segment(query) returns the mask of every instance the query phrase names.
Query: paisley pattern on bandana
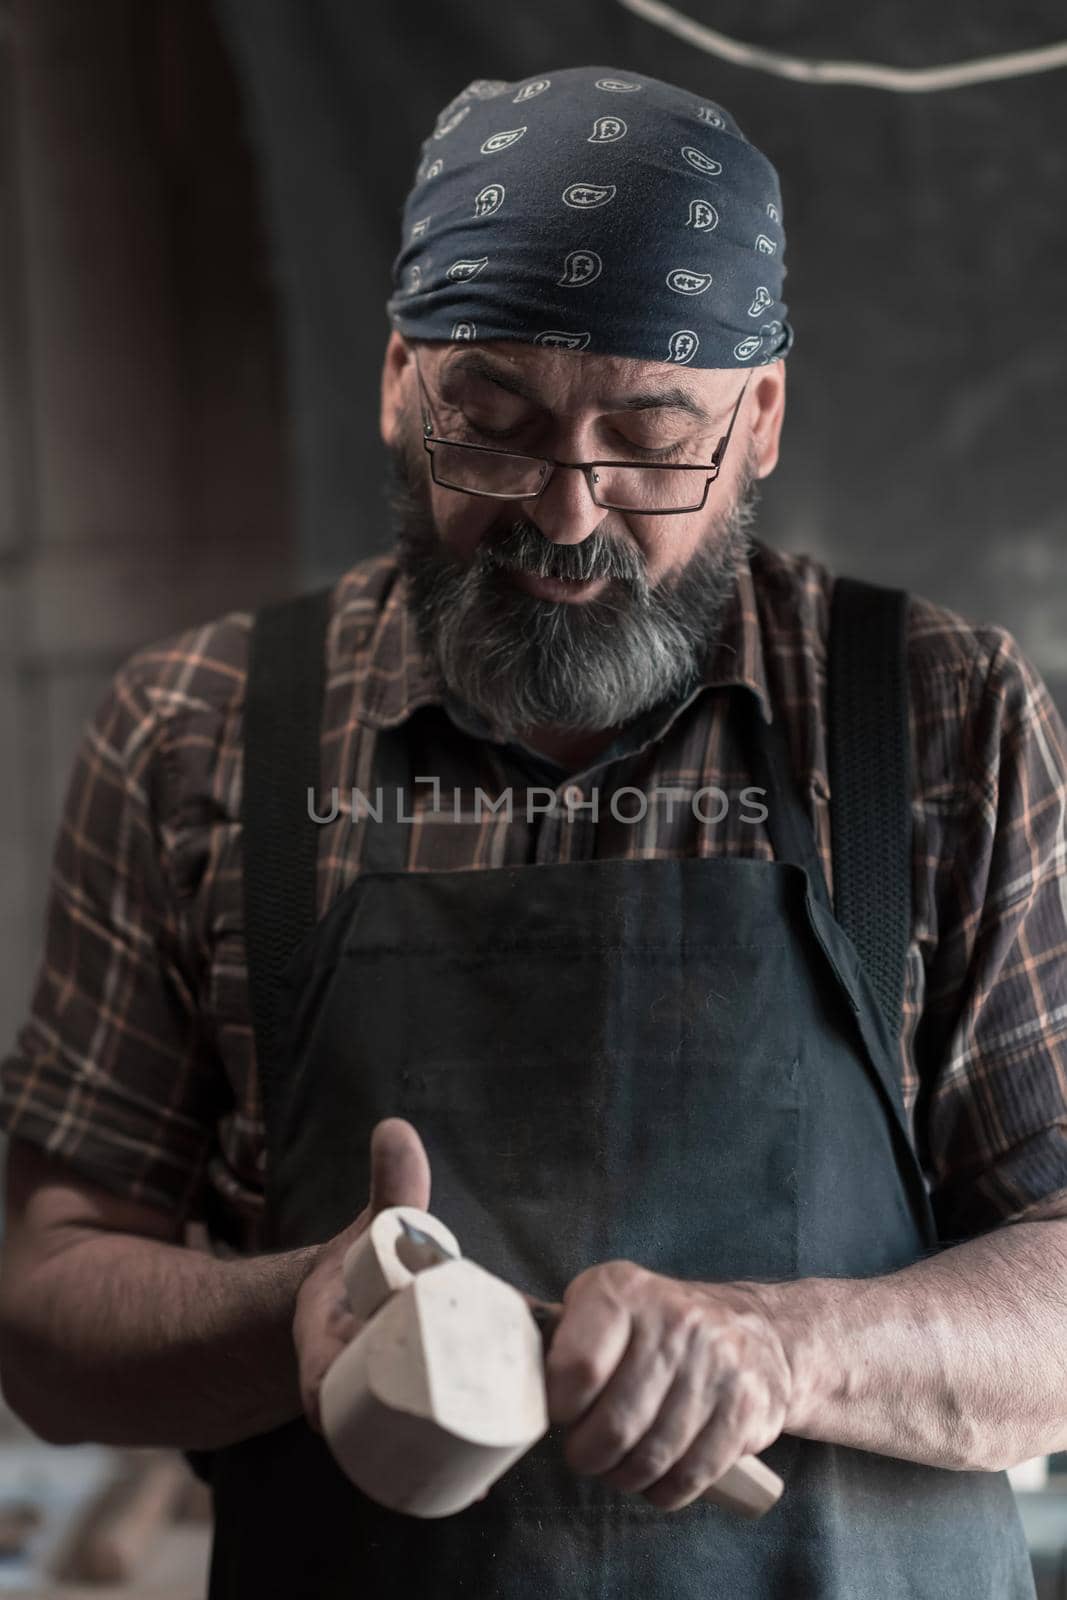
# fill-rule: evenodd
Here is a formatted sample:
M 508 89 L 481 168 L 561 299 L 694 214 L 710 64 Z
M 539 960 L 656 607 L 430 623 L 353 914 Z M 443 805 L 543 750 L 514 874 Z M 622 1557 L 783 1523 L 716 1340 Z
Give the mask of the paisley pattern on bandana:
M 514 82 L 476 79 L 442 109 L 422 148 L 413 186 L 404 207 L 402 244 L 393 264 L 393 291 L 386 305 L 390 324 L 411 339 L 488 341 L 506 339 L 698 368 L 752 367 L 786 356 L 794 337 L 782 297 L 785 241 L 778 173 L 721 105 L 647 75 L 605 67 L 581 67 Z

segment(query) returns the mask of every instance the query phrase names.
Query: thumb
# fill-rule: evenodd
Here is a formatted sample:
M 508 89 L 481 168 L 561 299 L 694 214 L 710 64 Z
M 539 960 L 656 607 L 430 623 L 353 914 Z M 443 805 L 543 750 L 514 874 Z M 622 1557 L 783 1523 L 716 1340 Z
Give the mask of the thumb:
M 371 1135 L 371 1187 L 368 1211 L 368 1221 L 382 1210 L 404 1204 L 423 1210 L 429 1209 L 431 1183 L 430 1163 L 425 1148 L 414 1126 L 403 1118 L 389 1116 L 376 1124 Z

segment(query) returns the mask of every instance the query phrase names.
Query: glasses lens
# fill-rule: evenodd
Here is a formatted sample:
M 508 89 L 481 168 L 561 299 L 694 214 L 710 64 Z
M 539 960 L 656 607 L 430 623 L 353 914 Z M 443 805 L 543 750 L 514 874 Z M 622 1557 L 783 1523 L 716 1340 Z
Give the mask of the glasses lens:
M 542 485 L 546 469 L 544 462 L 527 457 L 446 444 L 436 444 L 432 456 L 435 481 L 441 485 L 462 490 L 512 497 L 536 494 Z
M 593 475 L 597 500 L 601 505 L 614 509 L 651 512 L 674 511 L 700 508 L 704 498 L 708 474 L 704 469 L 674 470 L 654 467 L 601 465 L 594 469 Z
M 679 470 L 638 466 L 616 466 L 600 465 L 593 472 L 596 501 L 604 507 L 638 513 L 695 510 L 704 502 L 708 474 L 705 469 Z M 541 490 L 547 471 L 547 464 L 538 459 L 455 444 L 437 443 L 432 452 L 433 476 L 438 485 L 463 491 L 508 497 L 533 496 Z

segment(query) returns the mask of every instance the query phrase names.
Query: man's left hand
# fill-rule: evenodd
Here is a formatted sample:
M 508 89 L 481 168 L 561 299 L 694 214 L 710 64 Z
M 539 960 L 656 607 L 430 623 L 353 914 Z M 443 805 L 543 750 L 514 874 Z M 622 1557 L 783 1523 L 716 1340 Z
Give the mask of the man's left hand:
M 759 1453 L 783 1431 L 793 1380 L 785 1350 L 755 1292 L 742 1283 L 702 1284 L 660 1275 L 627 1260 L 612 1260 L 584 1270 L 566 1287 L 561 1315 L 546 1356 L 546 1387 L 551 1424 L 570 1424 L 563 1453 L 572 1470 L 584 1475 L 599 1475 L 610 1488 L 637 1493 L 661 1509 L 675 1510 L 694 1500 L 743 1455 Z

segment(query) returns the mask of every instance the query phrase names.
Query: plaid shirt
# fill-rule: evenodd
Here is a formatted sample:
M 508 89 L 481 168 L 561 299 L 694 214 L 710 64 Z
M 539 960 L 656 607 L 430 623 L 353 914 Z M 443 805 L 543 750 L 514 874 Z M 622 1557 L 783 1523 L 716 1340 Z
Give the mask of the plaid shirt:
M 236 1249 L 261 1249 L 265 1149 L 244 963 L 241 879 L 242 708 L 251 613 L 237 611 L 135 652 L 118 671 L 84 734 L 69 780 L 50 880 L 45 941 L 29 1013 L 0 1069 L 0 1124 L 66 1158 L 81 1174 L 124 1196 L 190 1217 L 221 1214 Z M 935 1203 L 955 1238 L 1016 1218 L 1067 1213 L 1067 733 L 1043 682 L 1009 633 L 912 596 L 908 657 L 913 741 L 913 920 L 898 1061 L 906 1108 Z M 429 787 L 414 790 L 409 868 L 446 870 L 607 857 L 774 856 L 768 835 L 751 810 L 656 802 L 638 824 L 632 795 L 615 817 L 605 797 L 617 788 L 739 791 L 752 780 L 733 741 L 727 685 L 743 685 L 784 716 L 796 770 L 832 893 L 825 715 L 826 641 L 833 576 L 812 558 L 756 543 L 701 679 L 688 699 L 645 716 L 580 774 L 569 774 L 520 746 L 494 743 L 448 699 L 420 649 L 392 553 L 357 563 L 332 587 L 319 794 L 338 788 L 339 814 L 319 829 L 318 887 L 320 916 L 358 874 L 364 823 L 351 812 L 354 785 L 372 799 L 371 764 L 377 729 L 407 723 L 413 771 L 492 796 L 545 784 L 562 798 L 554 810 L 443 808 L 435 818 Z M 585 800 L 600 788 L 599 817 L 562 799 L 576 780 Z

